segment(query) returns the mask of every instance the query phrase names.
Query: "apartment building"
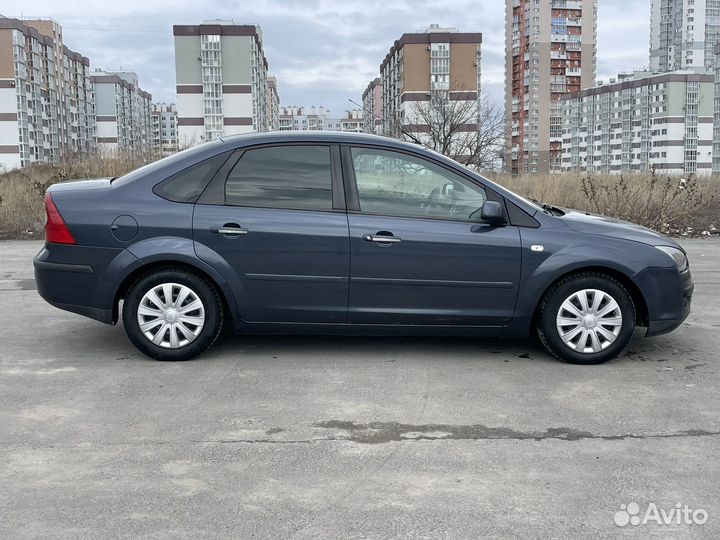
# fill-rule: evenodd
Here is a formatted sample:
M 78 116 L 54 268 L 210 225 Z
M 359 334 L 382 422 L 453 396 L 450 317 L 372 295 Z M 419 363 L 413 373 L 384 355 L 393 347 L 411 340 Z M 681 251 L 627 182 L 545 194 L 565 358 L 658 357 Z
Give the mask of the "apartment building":
M 237 25 L 232 20 L 203 21 L 200 25 L 173 25 L 175 59 L 179 144 L 184 147 L 212 140 L 223 135 L 265 131 L 269 129 L 267 98 L 267 81 L 268 63 L 263 50 L 262 29 L 257 25 Z
M 384 134 L 397 136 L 401 130 L 423 132 L 427 127 L 418 120 L 416 103 L 430 101 L 431 92 L 445 92 L 450 100 L 477 102 L 481 86 L 481 53 L 482 33 L 461 33 L 455 28 L 442 28 L 434 23 L 423 32 L 403 34 L 392 46 L 380 66 L 380 80 L 381 112 Z M 477 123 L 467 123 L 462 129 L 473 131 L 478 129 Z
M 379 77 L 371 81 L 363 93 L 362 100 L 364 119 L 363 132 L 368 133 L 381 135 L 383 133 L 382 124 L 382 83 Z
M 332 116 L 330 111 L 323 106 L 315 107 L 289 106 L 280 108 L 278 127 L 279 131 L 333 131 L 362 132 L 364 123 L 363 110 L 355 109 L 351 111 L 346 111 L 345 116 L 338 118 Z
M 88 58 L 67 48 L 63 43 L 62 27 L 54 21 L 42 19 L 34 20 L 19 20 L 0 16 L 0 170 L 7 170 L 32 164 L 56 162 L 77 153 L 90 152 L 95 148 L 94 98 L 90 77 Z
M 651 0 L 650 71 L 692 70 L 702 72 L 715 69 L 714 46 L 720 39 L 720 0 Z
M 364 111 L 360 109 L 354 109 L 350 111 L 346 111 L 345 116 L 340 119 L 340 131 L 349 132 L 361 133 L 364 131 L 365 119 Z
M 712 170 L 713 156 L 713 117 L 715 97 L 713 76 L 685 70 L 665 73 L 639 72 L 621 75 L 606 85 L 602 84 L 562 97 L 564 121 L 562 160 L 562 171 L 590 171 L 608 173 L 655 170 L 669 174 L 707 174 Z
M 279 129 L 280 102 L 277 82 L 277 78 L 274 76 L 267 76 L 267 88 L 266 99 L 268 131 L 275 131 Z
M 720 173 L 720 43 L 717 43 L 714 48 L 715 61 L 714 82 L 714 111 L 713 134 L 713 164 L 712 169 L 713 173 Z
M 505 157 L 506 169 L 513 174 L 538 173 L 559 170 L 561 166 L 562 123 L 563 118 L 561 97 L 594 85 L 596 73 L 597 0 L 506 0 L 506 105 L 509 139 Z
M 164 157 L 172 154 L 178 151 L 177 124 L 177 112 L 175 104 L 159 103 L 154 103 L 151 112 L 151 143 L 153 155 Z
M 138 87 L 138 75 L 133 72 L 122 71 L 122 72 L 96 70 L 89 76 L 93 85 L 95 97 L 96 128 L 98 149 L 106 152 L 129 151 L 149 154 L 152 150 L 152 129 L 151 124 L 152 96 Z

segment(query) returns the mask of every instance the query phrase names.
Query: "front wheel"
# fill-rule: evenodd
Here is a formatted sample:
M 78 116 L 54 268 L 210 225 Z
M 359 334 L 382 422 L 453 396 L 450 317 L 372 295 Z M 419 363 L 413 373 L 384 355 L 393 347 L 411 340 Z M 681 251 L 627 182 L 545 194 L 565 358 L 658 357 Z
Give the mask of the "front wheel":
M 148 356 L 158 360 L 171 361 L 188 360 L 204 352 L 215 342 L 222 328 L 223 320 L 223 305 L 215 287 L 200 276 L 182 268 L 162 268 L 151 271 L 139 278 L 129 289 L 123 305 L 123 323 L 128 337 L 139 350 Z
M 635 325 L 635 309 L 631 296 L 618 281 L 606 275 L 595 273 L 582 273 L 565 278 L 550 288 L 542 299 L 537 318 L 537 332 L 542 343 L 553 355 L 569 363 L 582 364 L 599 364 L 614 358 L 623 352 L 631 340 Z

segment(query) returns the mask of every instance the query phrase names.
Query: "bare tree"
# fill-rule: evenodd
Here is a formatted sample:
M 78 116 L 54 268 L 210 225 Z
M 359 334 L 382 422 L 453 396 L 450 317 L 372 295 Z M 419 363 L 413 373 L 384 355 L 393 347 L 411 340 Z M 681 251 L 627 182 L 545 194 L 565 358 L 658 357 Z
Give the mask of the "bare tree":
M 448 90 L 433 90 L 430 94 L 429 100 L 413 102 L 408 117 L 402 125 L 398 122 L 394 136 L 411 140 L 463 163 L 478 170 L 495 170 L 501 166 L 501 158 L 505 142 L 506 126 L 504 111 L 487 94 L 481 93 L 476 100 L 473 93 L 460 88 Z

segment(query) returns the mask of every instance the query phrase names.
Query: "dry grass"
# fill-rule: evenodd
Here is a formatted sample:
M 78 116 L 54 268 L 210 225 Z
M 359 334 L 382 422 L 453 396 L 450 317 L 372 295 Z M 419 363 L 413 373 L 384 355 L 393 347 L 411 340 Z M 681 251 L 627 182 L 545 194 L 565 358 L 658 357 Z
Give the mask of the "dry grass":
M 113 177 L 119 176 L 147 163 L 147 160 L 133 158 L 129 156 L 109 156 L 99 154 L 54 165 L 40 165 L 12 171 L 0 175 L 0 239 L 31 237 L 42 233 L 45 220 L 43 197 L 48 187 L 55 183 L 73 179 Z
M 635 174 L 623 176 L 593 176 L 576 174 L 513 177 L 501 175 L 492 177 L 500 184 L 524 196 L 563 207 L 572 208 L 629 220 L 669 234 L 680 235 L 686 234 L 697 235 L 705 231 L 720 229 L 720 179 L 704 177 L 683 181 L 679 178 L 647 174 Z M 0 175 L 0 238 L 17 238 L 41 235 L 45 217 L 42 197 L 47 187 L 54 183 L 77 178 L 94 178 L 118 176 L 144 164 L 146 160 L 98 155 L 57 165 L 29 167 Z
M 571 174 L 526 176 L 513 177 L 504 175 L 494 176 L 494 180 L 505 187 L 526 197 L 566 208 L 571 208 L 618 218 L 640 224 L 663 233 L 675 235 L 698 235 L 706 231 L 720 229 L 720 179 L 712 177 L 688 178 L 663 176 L 655 173 L 615 175 Z

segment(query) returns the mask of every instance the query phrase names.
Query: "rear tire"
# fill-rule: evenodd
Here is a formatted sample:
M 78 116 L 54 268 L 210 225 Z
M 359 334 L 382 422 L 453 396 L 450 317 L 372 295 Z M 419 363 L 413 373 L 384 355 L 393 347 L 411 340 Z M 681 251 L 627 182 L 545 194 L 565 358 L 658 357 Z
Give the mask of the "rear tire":
M 224 314 L 223 304 L 215 286 L 196 273 L 179 267 L 168 267 L 153 270 L 137 279 L 131 286 L 125 296 L 122 313 L 124 328 L 131 342 L 145 355 L 160 361 L 182 361 L 191 359 L 203 353 L 213 345 L 222 330 Z
M 606 275 L 592 272 L 587 272 L 566 277 L 551 287 L 544 296 L 539 306 L 537 320 L 537 333 L 542 343 L 549 352 L 558 358 L 569 363 L 589 365 L 604 363 L 622 354 L 632 338 L 636 318 L 634 304 L 630 295 L 620 282 Z

